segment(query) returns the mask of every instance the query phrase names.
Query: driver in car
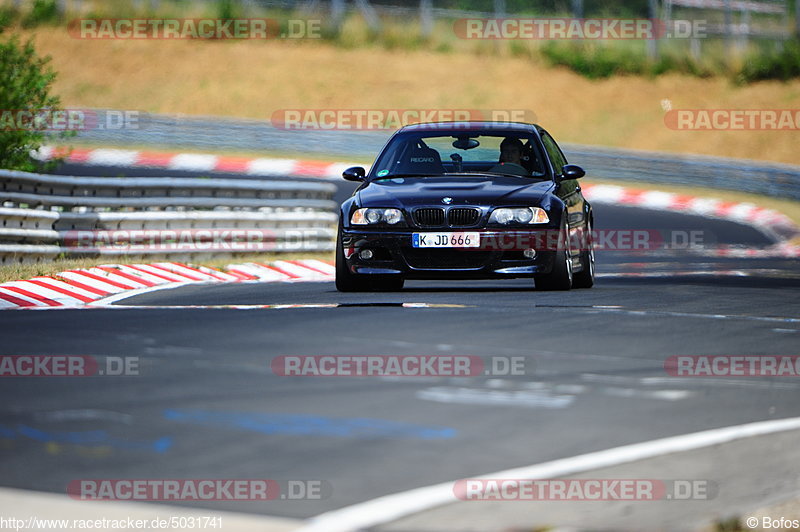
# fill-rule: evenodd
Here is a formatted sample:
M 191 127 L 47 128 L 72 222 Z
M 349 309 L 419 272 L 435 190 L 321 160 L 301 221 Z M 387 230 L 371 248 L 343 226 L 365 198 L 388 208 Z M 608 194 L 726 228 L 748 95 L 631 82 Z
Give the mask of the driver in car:
M 512 174 L 524 176 L 529 176 L 530 174 L 522 165 L 522 161 L 523 145 L 520 139 L 511 137 L 507 137 L 500 143 L 500 155 L 499 162 L 490 169 L 489 172 Z

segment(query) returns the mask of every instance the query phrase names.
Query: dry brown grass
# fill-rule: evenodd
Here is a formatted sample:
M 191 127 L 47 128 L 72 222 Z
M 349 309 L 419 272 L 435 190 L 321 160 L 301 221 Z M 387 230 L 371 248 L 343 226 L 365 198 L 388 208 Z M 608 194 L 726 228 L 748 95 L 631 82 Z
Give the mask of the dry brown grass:
M 387 50 L 377 47 L 347 49 L 323 42 L 297 41 L 202 42 L 157 40 L 143 41 L 93 41 L 72 39 L 64 29 L 41 27 L 35 31 L 38 51 L 52 55 L 54 67 L 61 73 L 55 87 L 65 105 L 137 109 L 153 112 L 222 115 L 269 119 L 274 110 L 293 108 L 425 108 L 530 109 L 560 141 L 652 150 L 759 159 L 799 164 L 798 131 L 674 131 L 664 126 L 661 100 L 670 99 L 674 108 L 800 108 L 800 80 L 785 83 L 768 81 L 737 88 L 724 78 L 701 79 L 671 74 L 653 79 L 623 76 L 593 82 L 565 69 L 551 69 L 529 58 L 472 54 L 465 51 L 448 52 Z

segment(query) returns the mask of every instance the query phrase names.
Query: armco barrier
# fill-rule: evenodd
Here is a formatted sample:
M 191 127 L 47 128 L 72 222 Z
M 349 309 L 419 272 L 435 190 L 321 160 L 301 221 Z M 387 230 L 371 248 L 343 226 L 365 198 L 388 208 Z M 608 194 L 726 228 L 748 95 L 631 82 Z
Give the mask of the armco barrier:
M 218 152 L 224 150 L 261 152 L 276 151 L 304 154 L 313 160 L 313 153 L 346 159 L 375 157 L 393 132 L 388 130 L 359 131 L 353 130 L 283 129 L 271 125 L 267 117 L 261 120 L 203 116 L 162 115 L 148 114 L 137 128 L 111 129 L 94 129 L 78 132 L 78 138 L 92 143 L 118 147 L 140 145 L 181 147 Z M 749 160 L 682 154 L 673 154 L 569 144 L 561 145 L 571 163 L 586 167 L 588 176 L 608 180 L 623 180 L 644 183 L 660 183 L 725 189 L 800 200 L 800 167 Z M 270 175 L 268 167 L 261 170 L 254 168 L 252 175 Z M 88 161 L 89 164 L 102 164 L 103 160 Z M 109 110 L 94 110 L 101 115 Z M 112 165 L 121 164 L 113 157 Z M 43 159 L 52 154 L 43 153 Z
M 589 176 L 593 177 L 632 182 L 658 183 L 731 190 L 788 199 L 800 200 L 800 167 L 791 165 L 693 155 L 681 155 L 642 151 L 613 149 L 593 146 L 583 146 L 566 144 L 564 150 L 570 162 L 585 167 Z
M 52 258 L 61 251 L 57 244 L 59 237 L 58 232 L 53 229 L 53 225 L 59 217 L 59 213 L 35 209 L 8 207 L 0 207 L 0 262 L 7 256 L 24 256 L 30 259 L 40 260 Z
M 257 180 L 184 178 L 100 178 L 44 175 L 0 170 L 0 263 L 42 261 L 60 254 L 76 256 L 132 256 L 163 257 L 172 259 L 246 255 L 250 253 L 292 251 L 303 252 L 332 250 L 337 217 L 332 199 L 337 187 L 325 182 L 292 182 Z

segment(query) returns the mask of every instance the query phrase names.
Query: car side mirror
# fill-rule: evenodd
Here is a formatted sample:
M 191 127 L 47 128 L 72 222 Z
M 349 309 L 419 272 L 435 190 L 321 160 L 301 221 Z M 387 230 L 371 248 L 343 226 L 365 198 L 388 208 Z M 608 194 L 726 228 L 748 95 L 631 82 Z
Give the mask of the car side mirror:
M 364 181 L 366 173 L 365 168 L 358 166 L 348 168 L 342 173 L 342 177 L 346 180 L 351 181 Z
M 567 164 L 562 167 L 562 173 L 559 179 L 560 181 L 567 180 L 578 179 L 585 176 L 585 171 L 580 166 L 572 164 Z

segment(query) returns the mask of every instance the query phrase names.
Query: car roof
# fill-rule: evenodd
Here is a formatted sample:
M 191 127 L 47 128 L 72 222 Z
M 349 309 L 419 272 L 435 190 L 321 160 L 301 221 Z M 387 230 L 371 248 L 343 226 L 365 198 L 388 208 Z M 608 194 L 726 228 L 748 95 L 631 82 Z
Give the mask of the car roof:
M 448 126 L 454 126 L 455 129 L 462 130 L 479 130 L 494 129 L 527 133 L 536 132 L 540 127 L 536 124 L 517 122 L 487 121 L 446 121 L 442 122 L 432 122 L 407 125 L 402 128 L 397 132 L 434 132 L 448 129 Z

